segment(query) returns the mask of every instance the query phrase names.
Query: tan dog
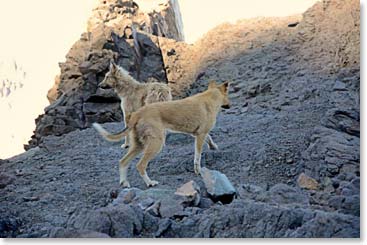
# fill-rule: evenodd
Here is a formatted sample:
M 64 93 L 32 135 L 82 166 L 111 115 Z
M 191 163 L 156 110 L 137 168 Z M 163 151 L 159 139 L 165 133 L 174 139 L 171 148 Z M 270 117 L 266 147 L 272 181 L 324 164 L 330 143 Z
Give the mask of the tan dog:
M 158 182 L 150 179 L 146 171 L 149 162 L 156 154 L 160 152 L 165 142 L 165 130 L 190 134 L 195 137 L 195 147 L 194 170 L 196 174 L 200 174 L 201 166 L 201 155 L 203 143 L 207 140 L 209 145 L 214 143 L 208 133 L 214 126 L 216 122 L 216 117 L 221 108 L 230 108 L 230 103 L 228 97 L 228 82 L 218 85 L 214 82 L 210 82 L 208 89 L 204 92 L 198 94 L 181 100 L 153 103 L 143 107 L 133 114 L 126 127 L 120 135 L 129 134 L 131 141 L 131 146 L 128 152 L 120 161 L 119 167 L 120 175 L 120 184 L 124 187 L 130 187 L 127 177 L 127 170 L 129 166 L 129 162 L 140 153 L 143 152 L 143 156 L 137 164 L 137 168 L 147 186 L 153 186 L 158 184 Z M 107 133 L 100 125 L 94 125 L 100 133 L 100 129 Z
M 171 89 L 165 84 L 156 82 L 150 83 L 140 83 L 133 78 L 127 71 L 122 68 L 111 62 L 109 72 L 105 76 L 104 80 L 97 86 L 104 88 L 111 87 L 117 93 L 121 100 L 121 108 L 123 112 L 125 125 L 127 125 L 132 113 L 136 111 L 143 106 L 149 104 L 156 102 L 163 101 L 167 101 L 172 100 Z M 125 148 L 129 147 L 129 138 L 127 135 L 125 138 L 125 143 L 120 147 Z M 121 131 L 114 137 L 120 138 Z

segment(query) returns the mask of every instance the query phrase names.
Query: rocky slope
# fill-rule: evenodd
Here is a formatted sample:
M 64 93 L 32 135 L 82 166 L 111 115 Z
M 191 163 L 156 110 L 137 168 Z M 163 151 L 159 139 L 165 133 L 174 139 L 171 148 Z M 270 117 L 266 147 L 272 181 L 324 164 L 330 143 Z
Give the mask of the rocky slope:
M 78 57 L 84 57 L 83 45 L 74 47 L 71 51 L 75 65 L 61 72 L 59 89 L 72 79 L 83 81 L 83 86 L 77 86 L 74 93 L 66 93 L 51 104 L 42 118 L 65 118 L 69 123 L 80 120 L 71 113 L 64 113 L 62 109 L 76 108 L 74 96 L 85 95 L 82 107 L 96 112 L 86 113 L 83 126 L 71 126 L 69 133 L 50 130 L 49 136 L 36 137 L 34 147 L 25 153 L 0 162 L 0 235 L 7 237 L 284 237 L 360 237 L 360 120 L 359 95 L 360 81 L 359 58 L 359 2 L 354 0 L 344 1 L 331 0 L 318 3 L 301 16 L 244 20 L 232 25 L 224 24 L 212 30 L 194 45 L 139 32 L 140 38 L 127 39 L 120 34 L 112 35 L 112 41 L 103 42 L 99 55 L 90 55 L 88 61 L 74 61 Z M 158 186 L 147 189 L 135 168 L 131 167 L 129 174 L 133 188 L 124 190 L 118 187 L 118 161 L 125 152 L 116 144 L 106 142 L 87 126 L 94 120 L 101 122 L 119 120 L 122 115 L 103 117 L 102 111 L 93 108 L 112 108 L 110 115 L 114 115 L 118 103 L 111 92 L 109 97 L 96 89 L 96 84 L 104 75 L 109 57 L 114 57 L 121 64 L 142 80 L 156 79 L 169 84 L 178 98 L 204 90 L 209 80 L 228 80 L 232 82 L 231 98 L 233 105 L 231 109 L 220 113 L 217 123 L 211 134 L 219 146 L 219 151 L 204 150 L 202 163 L 210 169 L 218 170 L 226 175 L 238 191 L 237 199 L 228 204 L 213 201 L 207 192 L 202 179 L 193 173 L 193 138 L 178 134 L 168 134 L 165 148 L 150 164 L 149 175 L 160 182 Z M 200 202 L 185 204 L 174 194 L 177 188 L 193 179 L 200 188 Z M 128 66 L 138 52 L 131 45 L 137 39 L 144 43 L 159 42 L 158 49 L 148 45 L 142 62 Z M 117 131 L 123 127 L 121 122 L 104 124 L 110 131 Z M 68 77 L 73 71 L 80 72 L 74 78 Z M 42 128 L 45 123 L 40 119 L 37 128 Z

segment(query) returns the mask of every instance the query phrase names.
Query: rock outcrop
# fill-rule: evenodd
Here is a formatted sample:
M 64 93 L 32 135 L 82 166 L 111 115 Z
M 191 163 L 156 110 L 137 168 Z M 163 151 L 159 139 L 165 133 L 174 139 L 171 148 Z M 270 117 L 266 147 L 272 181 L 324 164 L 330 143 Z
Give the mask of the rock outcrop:
M 60 64 L 60 75 L 56 77 L 54 86 L 50 89 L 47 96 L 51 104 L 45 109 L 45 113 L 36 119 L 36 128 L 33 136 L 26 149 L 39 145 L 43 137 L 50 135 L 55 135 L 59 136 L 77 129 L 83 129 L 90 126 L 94 122 L 102 123 L 122 120 L 122 113 L 120 107 L 119 99 L 112 90 L 107 91 L 97 88 L 98 83 L 102 81 L 112 59 L 127 70 L 140 82 L 160 82 L 167 83 L 166 70 L 160 46 L 160 39 L 164 40 L 168 38 L 179 41 L 183 40 L 182 22 L 179 10 L 178 1 L 174 0 L 158 1 L 161 3 L 147 13 L 142 11 L 137 3 L 131 0 L 101 0 L 99 4 L 93 11 L 92 17 L 89 18 L 87 32 L 83 33 L 80 39 L 75 43 L 66 56 L 66 61 Z
M 214 29 L 193 45 L 139 31 L 133 32 L 136 38 L 128 38 L 114 33 L 101 48 L 90 54 L 84 50 L 86 42 L 92 45 L 93 36 L 103 32 L 92 32 L 86 41 L 80 40 L 70 52 L 72 58 L 63 65 L 58 87 L 65 88 L 75 83 L 69 81 L 80 81 L 74 92 L 60 93 L 42 118 L 63 118 L 76 123 L 71 133 L 55 135 L 56 123 L 48 136 L 42 136 L 35 147 L 20 155 L 0 161 L 0 172 L 4 179 L 0 184 L 0 236 L 7 237 L 360 237 L 360 111 L 359 102 L 360 80 L 359 55 L 359 1 L 326 0 L 318 3 L 303 15 L 284 18 L 261 18 L 239 21 L 235 24 L 224 24 Z M 220 113 L 211 135 L 220 148 L 216 151 L 203 150 L 202 166 L 225 174 L 238 193 L 238 197 L 227 204 L 212 201 L 202 178 L 194 173 L 193 138 L 178 134 L 168 134 L 165 146 L 160 154 L 149 163 L 148 174 L 160 183 L 156 187 L 147 189 L 144 182 L 132 164 L 127 177 L 134 188 L 124 189 L 119 188 L 118 160 L 126 153 L 119 145 L 104 141 L 87 123 L 96 120 L 119 120 L 111 106 L 118 103 L 114 94 L 95 90 L 97 82 L 103 77 L 109 58 L 113 58 L 127 69 L 137 78 L 167 82 L 178 97 L 196 93 L 205 89 L 209 80 L 231 80 L 230 96 L 232 108 Z M 139 40 L 144 58 L 140 63 L 136 61 L 134 40 Z M 108 131 L 115 132 L 122 129 L 123 125 L 117 122 L 103 124 Z M 86 112 L 80 121 L 75 110 L 81 105 Z M 121 8 L 138 11 L 136 4 Z M 101 111 L 94 112 L 99 103 Z

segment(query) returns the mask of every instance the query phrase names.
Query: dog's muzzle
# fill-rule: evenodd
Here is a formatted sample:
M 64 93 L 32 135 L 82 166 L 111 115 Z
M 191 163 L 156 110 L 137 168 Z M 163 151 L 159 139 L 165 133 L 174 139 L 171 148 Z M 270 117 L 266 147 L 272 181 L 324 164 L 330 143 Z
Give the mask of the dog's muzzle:
M 230 105 L 222 105 L 221 107 L 224 109 L 230 109 Z

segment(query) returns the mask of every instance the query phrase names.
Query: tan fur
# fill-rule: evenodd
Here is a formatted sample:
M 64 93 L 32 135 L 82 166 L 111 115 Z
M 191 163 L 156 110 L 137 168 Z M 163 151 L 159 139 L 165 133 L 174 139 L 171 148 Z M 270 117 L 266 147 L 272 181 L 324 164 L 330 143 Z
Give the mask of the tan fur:
M 144 106 L 132 115 L 123 134 L 129 134 L 131 141 L 131 146 L 128 152 L 120 161 L 120 184 L 128 188 L 130 185 L 127 179 L 127 171 L 130 161 L 142 151 L 143 155 L 137 165 L 137 169 L 144 180 L 147 186 L 153 186 L 159 183 L 150 179 L 146 172 L 147 167 L 149 162 L 156 154 L 160 152 L 164 144 L 166 130 L 190 134 L 195 137 L 195 150 L 194 169 L 196 174 L 200 174 L 201 166 L 200 162 L 203 143 L 208 140 L 208 144 L 215 144 L 208 134 L 215 124 L 217 115 L 221 108 L 229 108 L 228 89 L 228 81 L 218 86 L 215 82 L 211 82 L 208 89 L 205 92 L 180 100 L 154 103 Z
M 101 87 L 112 87 L 121 99 L 121 108 L 123 112 L 125 125 L 127 125 L 132 113 L 136 111 L 143 106 L 149 104 L 161 101 L 167 101 L 172 100 L 171 89 L 165 84 L 155 82 L 151 83 L 140 83 L 133 78 L 127 71 L 111 62 L 109 73 L 108 71 L 103 81 L 98 85 Z M 108 140 L 111 141 L 117 141 L 121 140 L 122 136 L 121 131 L 113 135 L 109 134 L 102 135 Z M 125 137 L 125 143 L 121 146 L 126 149 L 129 145 L 129 137 Z

